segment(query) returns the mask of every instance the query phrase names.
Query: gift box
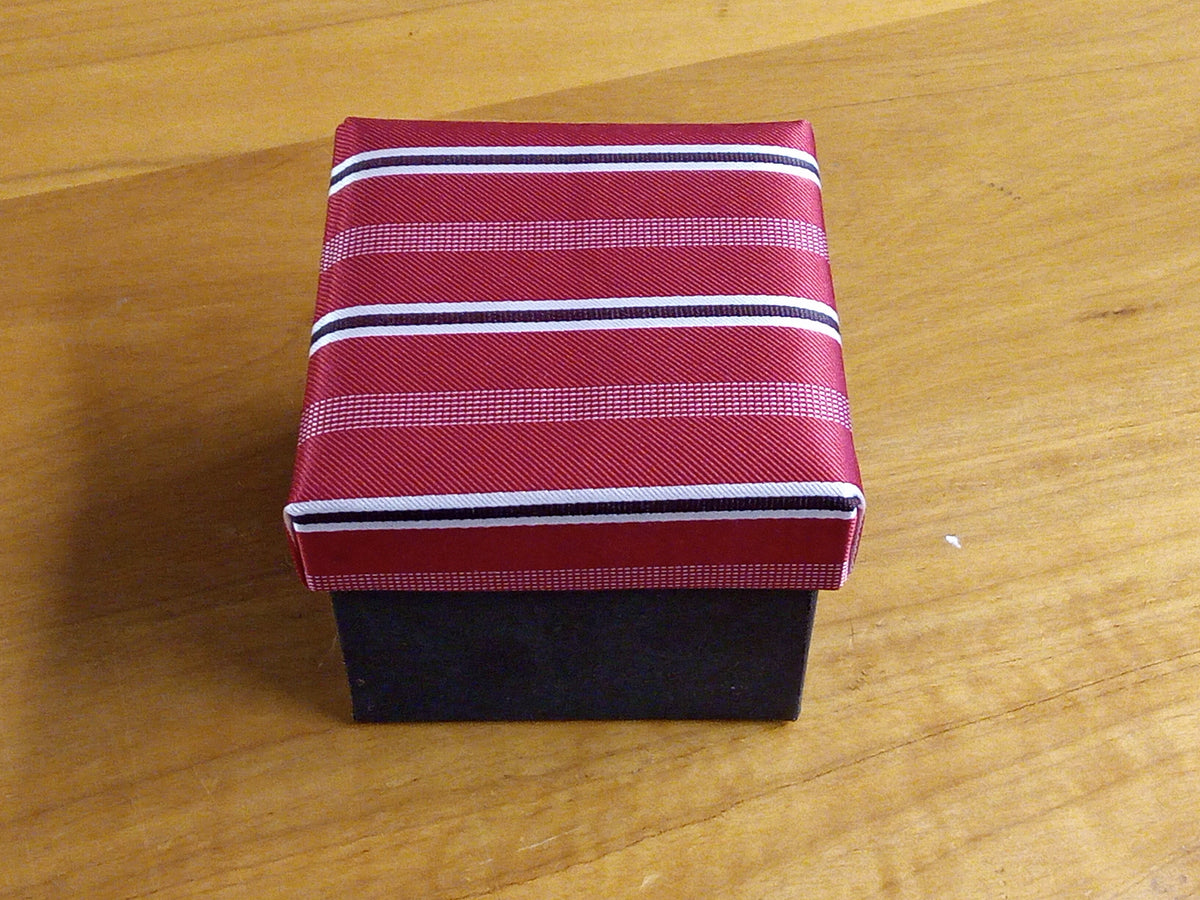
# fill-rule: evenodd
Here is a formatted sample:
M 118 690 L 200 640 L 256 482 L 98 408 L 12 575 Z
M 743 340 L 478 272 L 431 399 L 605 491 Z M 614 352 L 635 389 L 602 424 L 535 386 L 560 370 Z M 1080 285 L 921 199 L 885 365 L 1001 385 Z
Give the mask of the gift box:
M 324 246 L 294 478 L 284 518 L 297 567 L 309 589 L 331 591 L 357 720 L 649 718 L 795 718 L 798 709 L 817 592 L 842 586 L 861 536 L 864 501 L 853 444 L 812 135 L 808 123 L 639 125 L 431 122 L 349 119 L 337 131 Z

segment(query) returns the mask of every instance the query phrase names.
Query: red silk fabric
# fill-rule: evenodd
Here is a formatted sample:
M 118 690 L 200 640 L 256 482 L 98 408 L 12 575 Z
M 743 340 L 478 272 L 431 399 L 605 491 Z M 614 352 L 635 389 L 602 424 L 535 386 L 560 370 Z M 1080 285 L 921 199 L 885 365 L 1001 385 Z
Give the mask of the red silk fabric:
M 295 475 L 285 517 L 297 566 L 309 587 L 320 590 L 573 590 L 652 588 L 837 588 L 848 574 L 860 536 L 864 503 L 853 445 L 811 129 L 806 122 L 723 125 L 589 125 L 349 120 L 338 129 L 323 257 Z

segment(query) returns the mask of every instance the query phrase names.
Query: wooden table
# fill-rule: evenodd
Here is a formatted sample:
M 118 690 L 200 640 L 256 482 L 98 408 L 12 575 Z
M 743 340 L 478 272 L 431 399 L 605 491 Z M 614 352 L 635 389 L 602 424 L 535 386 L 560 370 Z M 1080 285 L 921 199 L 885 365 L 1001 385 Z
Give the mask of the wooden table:
M 0 10 L 0 326 L 3 330 L 0 497 L 0 897 L 240 897 L 1121 898 L 1200 897 L 1200 10 L 1195 3 L 924 0 L 831 3 L 556 0 L 263 0 L 254 4 L 25 1 Z M 811 117 L 817 130 L 857 436 L 870 506 L 858 567 L 844 591 L 821 595 L 803 714 L 797 724 L 675 723 L 353 726 L 328 598 L 304 591 L 291 571 L 281 520 L 298 418 L 333 127 L 345 115 L 591 120 L 736 120 Z

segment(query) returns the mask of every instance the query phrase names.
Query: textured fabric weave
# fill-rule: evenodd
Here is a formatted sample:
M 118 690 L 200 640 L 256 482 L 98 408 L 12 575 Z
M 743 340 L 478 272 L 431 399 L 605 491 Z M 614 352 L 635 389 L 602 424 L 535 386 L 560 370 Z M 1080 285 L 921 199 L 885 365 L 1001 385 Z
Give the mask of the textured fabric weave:
M 319 590 L 589 590 L 648 588 L 836 589 L 846 579 L 857 548 L 864 505 L 851 428 L 811 130 L 806 122 L 723 125 L 588 125 L 349 120 L 338 129 L 295 475 L 285 517 L 298 568 L 309 587 Z

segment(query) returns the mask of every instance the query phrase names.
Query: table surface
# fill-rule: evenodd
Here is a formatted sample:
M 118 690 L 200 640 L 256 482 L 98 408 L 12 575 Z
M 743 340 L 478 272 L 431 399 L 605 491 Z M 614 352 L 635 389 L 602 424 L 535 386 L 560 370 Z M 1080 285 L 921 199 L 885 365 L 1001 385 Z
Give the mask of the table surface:
M 522 0 L 260 0 L 250 3 L 27 0 L 0 10 L 0 326 L 3 330 L 0 497 L 0 897 L 334 897 L 427 898 L 1200 897 L 1200 386 L 1200 17 L 1196 4 L 1127 0 L 841 2 Z M 870 506 L 858 566 L 845 589 L 820 599 L 803 714 L 798 722 L 353 725 L 328 597 L 304 591 L 292 571 L 280 521 L 297 427 L 332 131 L 344 115 L 576 120 L 750 120 L 810 117 L 817 130 L 856 432 Z

